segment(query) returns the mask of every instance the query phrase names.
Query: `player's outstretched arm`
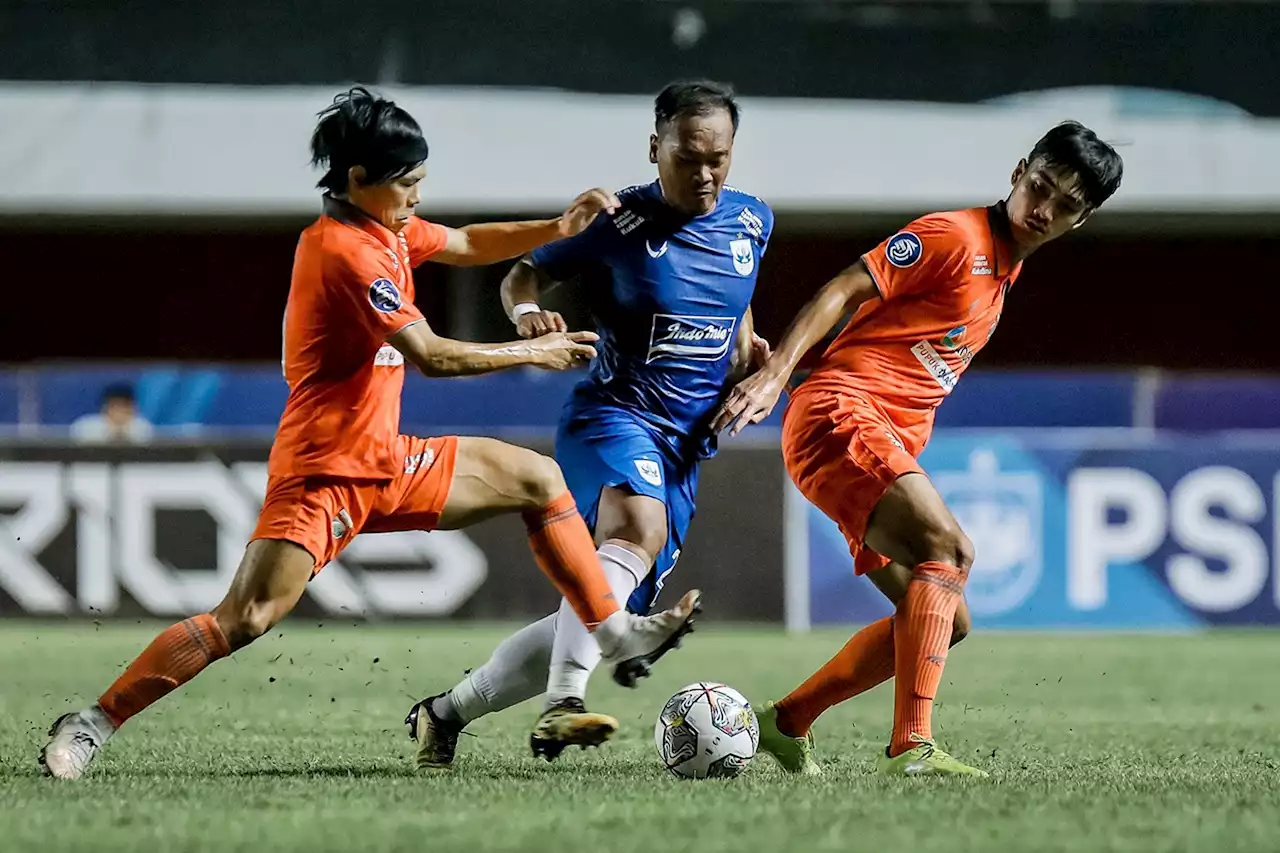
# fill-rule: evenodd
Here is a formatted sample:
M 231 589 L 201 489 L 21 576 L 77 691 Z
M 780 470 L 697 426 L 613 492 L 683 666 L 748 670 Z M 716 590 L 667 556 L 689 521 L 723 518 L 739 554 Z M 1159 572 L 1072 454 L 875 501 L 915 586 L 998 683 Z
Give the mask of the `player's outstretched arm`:
M 762 368 L 767 363 L 771 354 L 769 342 L 755 333 L 752 309 L 748 307 L 736 334 L 731 362 L 731 368 L 727 384 L 735 384 Z
M 730 426 L 730 435 L 737 435 L 745 426 L 765 420 L 772 411 L 788 379 L 805 353 L 826 336 L 841 317 L 856 310 L 861 304 L 878 295 L 878 289 L 863 262 L 859 260 L 826 284 L 802 309 L 785 332 L 778 346 L 762 369 L 738 384 L 729 394 L 718 410 L 712 424 L 713 431 L 719 432 Z
M 487 265 L 519 257 L 547 243 L 578 234 L 588 226 L 601 211 L 612 212 L 620 205 L 617 197 L 610 192 L 597 188 L 585 192 L 578 196 L 562 215 L 553 219 L 471 224 L 458 229 L 448 229 L 445 247 L 430 258 L 435 261 L 456 266 Z
M 427 377 L 465 376 L 493 372 L 513 367 L 529 365 L 551 370 L 565 370 L 584 365 L 595 356 L 595 349 L 591 344 L 599 338 L 593 332 L 554 333 L 526 341 L 492 344 L 466 342 L 437 336 L 424 320 L 410 324 L 386 339 Z
M 516 263 L 504 278 L 500 290 L 502 304 L 505 312 L 515 325 L 520 336 L 527 339 L 550 333 L 567 331 L 567 324 L 560 313 L 542 309 L 539 304 L 541 295 L 558 284 L 543 271 L 523 259 Z

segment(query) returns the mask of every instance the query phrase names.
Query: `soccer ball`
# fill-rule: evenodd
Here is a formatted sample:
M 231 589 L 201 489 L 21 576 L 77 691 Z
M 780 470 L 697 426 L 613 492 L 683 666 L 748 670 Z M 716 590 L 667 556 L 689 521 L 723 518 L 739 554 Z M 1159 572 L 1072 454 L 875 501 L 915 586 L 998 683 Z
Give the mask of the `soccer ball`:
M 757 750 L 759 738 L 759 724 L 750 704 L 741 693 L 723 684 L 699 682 L 680 689 L 664 706 L 655 725 L 655 743 L 660 757 L 667 769 L 677 776 L 693 779 L 736 777 L 746 769 Z

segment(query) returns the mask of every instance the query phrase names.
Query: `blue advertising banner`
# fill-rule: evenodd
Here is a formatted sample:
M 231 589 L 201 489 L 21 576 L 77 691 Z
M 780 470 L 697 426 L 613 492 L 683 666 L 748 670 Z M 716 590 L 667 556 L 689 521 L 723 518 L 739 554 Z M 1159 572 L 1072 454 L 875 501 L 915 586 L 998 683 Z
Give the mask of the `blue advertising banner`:
M 1280 624 L 1280 438 L 1259 435 L 1249 439 L 1107 435 L 1063 431 L 1021 436 L 1014 433 L 939 433 L 920 460 L 975 546 L 976 558 L 965 594 L 977 626 L 1031 628 L 1182 629 L 1205 625 Z M 865 623 L 891 612 L 886 600 L 865 578 L 855 578 L 844 536 L 820 511 L 806 504 L 787 533 L 802 538 L 788 553 L 807 562 L 808 614 L 791 611 L 793 627 L 811 624 Z

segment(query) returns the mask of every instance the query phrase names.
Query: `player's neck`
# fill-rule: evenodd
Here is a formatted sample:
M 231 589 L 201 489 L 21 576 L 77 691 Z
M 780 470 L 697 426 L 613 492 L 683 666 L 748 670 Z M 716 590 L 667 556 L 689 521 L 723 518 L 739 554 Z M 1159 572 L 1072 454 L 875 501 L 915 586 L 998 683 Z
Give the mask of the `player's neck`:
M 988 221 L 994 237 L 1003 245 L 1011 265 L 1015 266 L 1020 263 L 1034 251 L 1034 247 L 1026 248 L 1020 245 L 1015 238 L 1011 227 L 1005 201 L 1000 201 L 988 208 Z
M 386 229 L 377 219 L 344 197 L 335 196 L 331 194 L 324 194 L 323 199 L 323 213 L 335 220 L 361 228 L 366 228 L 371 224 Z
M 717 194 L 716 202 L 709 211 L 701 213 L 692 213 L 683 210 L 675 206 L 668 198 L 662 184 L 660 176 L 656 181 L 658 187 L 661 200 L 664 206 L 671 212 L 673 216 L 684 221 L 689 221 L 709 216 L 715 213 L 719 203 L 719 194 Z

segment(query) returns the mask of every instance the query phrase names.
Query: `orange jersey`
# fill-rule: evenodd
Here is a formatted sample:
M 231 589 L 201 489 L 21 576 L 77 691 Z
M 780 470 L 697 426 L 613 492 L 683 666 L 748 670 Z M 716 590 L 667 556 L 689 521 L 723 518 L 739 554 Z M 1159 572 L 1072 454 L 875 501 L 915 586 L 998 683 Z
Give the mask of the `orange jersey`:
M 327 198 L 325 214 L 303 232 L 296 251 L 284 324 L 283 367 L 290 394 L 269 457 L 268 472 L 271 477 L 328 476 L 355 479 L 383 480 L 395 477 L 405 466 L 397 451 L 404 360 L 385 339 L 423 317 L 415 306 L 412 268 L 444 248 L 448 234 L 445 228 L 414 217 L 398 235 L 372 220 L 348 213 L 341 205 Z
M 1022 265 L 1011 263 L 1008 244 L 992 230 L 990 208 L 976 208 L 922 216 L 862 257 L 882 297 L 863 304 L 832 343 L 805 384 L 805 388 L 863 392 L 871 396 L 904 427 L 931 428 L 932 412 L 955 386 L 963 372 L 993 334 L 1001 314 L 1005 293 L 1019 275 Z

